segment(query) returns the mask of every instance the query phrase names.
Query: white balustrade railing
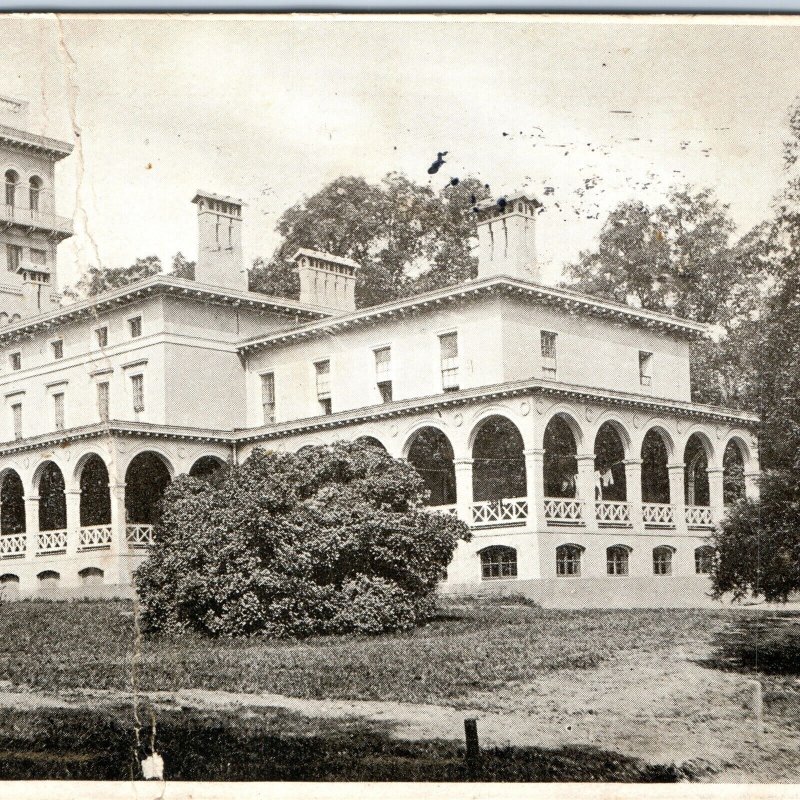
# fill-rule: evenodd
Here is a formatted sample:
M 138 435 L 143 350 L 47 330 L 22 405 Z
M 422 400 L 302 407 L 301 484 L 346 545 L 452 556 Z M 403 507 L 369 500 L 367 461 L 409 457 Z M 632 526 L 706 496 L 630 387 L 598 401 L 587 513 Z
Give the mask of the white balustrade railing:
M 58 529 L 60 530 L 39 531 L 37 538 L 37 554 L 53 553 L 58 552 L 65 551 L 67 547 L 68 534 L 66 529 Z
M 27 538 L 25 533 L 18 533 L 14 534 L 6 534 L 0 535 L 0 558 L 17 558 L 24 557 L 26 549 L 26 544 Z
M 642 503 L 643 522 L 646 527 L 674 527 L 674 506 L 669 504 L 653 503 Z
M 506 498 L 490 501 L 484 501 L 471 504 L 471 525 L 478 527 L 516 524 L 526 522 L 528 515 L 528 505 L 527 498 Z
M 544 498 L 544 506 L 545 518 L 548 524 L 553 525 L 578 525 L 583 524 L 583 501 L 575 499 L 565 498 Z
M 631 523 L 630 507 L 627 502 L 621 501 L 598 501 L 596 504 L 596 518 L 599 525 L 609 526 L 628 527 Z
M 97 549 L 110 547 L 112 540 L 112 528 L 109 524 L 99 526 L 88 526 L 80 528 L 79 533 L 79 549 Z
M 457 506 L 454 504 L 450 505 L 428 506 L 424 509 L 429 512 L 445 514 L 455 516 L 457 515 Z
M 154 526 L 149 524 L 128 524 L 126 527 L 126 538 L 129 545 L 135 548 L 146 548 L 154 543 L 153 534 Z
M 711 507 L 703 506 L 686 506 L 685 513 L 686 523 L 689 528 L 714 528 L 712 511 Z

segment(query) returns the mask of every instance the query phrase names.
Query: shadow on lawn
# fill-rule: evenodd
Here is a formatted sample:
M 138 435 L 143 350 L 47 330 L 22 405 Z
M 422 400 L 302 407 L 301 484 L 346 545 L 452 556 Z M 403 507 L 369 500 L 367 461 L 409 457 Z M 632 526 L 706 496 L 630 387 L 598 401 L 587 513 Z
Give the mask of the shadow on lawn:
M 458 744 L 442 741 L 403 741 L 390 738 L 387 727 L 366 725 L 361 722 L 312 720 L 286 712 L 259 715 L 252 712 L 231 713 L 160 710 L 155 738 L 156 750 L 164 757 L 166 780 L 221 781 L 538 781 L 674 782 L 689 777 L 676 767 L 651 766 L 639 760 L 589 747 L 567 747 L 556 750 L 511 747 L 484 749 L 479 770 L 471 777 L 465 767 L 463 749 Z M 123 780 L 140 777 L 129 707 L 94 712 L 62 710 L 44 712 L 0 711 L 0 779 L 84 779 Z M 149 746 L 151 731 L 148 724 L 141 736 L 143 747 Z M 151 719 L 146 710 L 141 719 Z
M 745 673 L 762 673 L 768 675 L 800 675 L 800 614 L 789 612 L 769 612 L 739 619 L 730 623 L 714 637 L 713 644 L 715 649 L 710 658 L 698 661 L 701 665 L 712 668 Z

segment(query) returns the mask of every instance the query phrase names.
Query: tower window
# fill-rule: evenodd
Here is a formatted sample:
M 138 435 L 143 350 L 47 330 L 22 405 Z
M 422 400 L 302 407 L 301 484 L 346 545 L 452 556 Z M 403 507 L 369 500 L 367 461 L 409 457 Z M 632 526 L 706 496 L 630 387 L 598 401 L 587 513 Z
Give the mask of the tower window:
M 456 391 L 460 388 L 459 379 L 458 352 L 458 338 L 456 332 L 440 335 L 440 352 L 442 383 L 442 387 L 445 392 Z
M 65 397 L 63 393 L 53 394 L 55 430 L 63 430 L 65 426 Z
M 557 333 L 543 330 L 540 334 L 540 340 L 542 363 L 542 371 L 543 377 L 556 379 L 557 371 L 556 355 L 557 351 Z
M 274 373 L 271 372 L 261 375 L 262 397 L 263 420 L 264 424 L 275 424 L 275 388 Z
M 22 428 L 22 403 L 16 403 L 11 405 L 13 423 L 14 437 L 16 439 L 21 439 L 23 435 Z
M 31 248 L 29 252 L 30 252 L 30 262 L 35 265 L 40 266 L 46 266 L 47 255 L 47 251 L 39 249 Z
M 652 368 L 653 354 L 649 352 L 641 351 L 639 353 L 639 361 L 640 383 L 643 386 L 651 386 L 652 382 Z
M 322 413 L 327 415 L 332 413 L 332 407 L 330 381 L 330 360 L 315 362 L 317 396 Z
M 39 211 L 39 203 L 42 186 L 42 180 L 37 176 L 30 177 L 29 186 L 29 208 L 33 211 Z
M 98 414 L 101 421 L 108 421 L 110 417 L 110 384 L 107 382 L 101 382 L 97 384 L 97 398 Z
M 130 337 L 135 338 L 140 337 L 142 333 L 142 320 L 141 316 L 139 316 L 129 319 Z
M 140 374 L 131 376 L 132 398 L 133 409 L 135 413 L 141 413 L 145 410 L 144 401 L 143 375 Z
M 51 343 L 52 352 L 54 360 L 59 360 L 63 358 L 63 340 L 56 340 Z
M 5 199 L 6 205 L 13 207 L 15 204 L 17 183 L 19 182 L 19 175 L 13 170 L 8 170 L 5 174 Z
M 12 244 L 6 244 L 7 270 L 13 273 L 17 272 L 22 260 L 23 252 L 23 248 L 20 246 Z

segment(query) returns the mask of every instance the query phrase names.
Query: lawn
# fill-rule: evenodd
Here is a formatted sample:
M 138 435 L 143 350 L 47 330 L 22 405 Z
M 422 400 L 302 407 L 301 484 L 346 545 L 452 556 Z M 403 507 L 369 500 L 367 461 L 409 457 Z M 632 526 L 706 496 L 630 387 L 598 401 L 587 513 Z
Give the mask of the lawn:
M 438 618 L 413 632 L 376 637 L 342 636 L 319 638 L 307 641 L 210 640 L 195 636 L 143 638 L 137 665 L 138 685 L 142 691 L 195 688 L 274 693 L 300 697 L 459 703 L 477 692 L 531 680 L 554 671 L 592 669 L 622 653 L 667 651 L 717 630 L 726 616 L 721 613 L 688 610 L 574 611 L 544 610 L 524 604 L 448 600 L 442 603 Z M 129 690 L 134 636 L 133 604 L 107 601 L 62 603 L 34 602 L 5 603 L 0 610 L 0 680 L 18 686 L 46 690 L 85 688 Z

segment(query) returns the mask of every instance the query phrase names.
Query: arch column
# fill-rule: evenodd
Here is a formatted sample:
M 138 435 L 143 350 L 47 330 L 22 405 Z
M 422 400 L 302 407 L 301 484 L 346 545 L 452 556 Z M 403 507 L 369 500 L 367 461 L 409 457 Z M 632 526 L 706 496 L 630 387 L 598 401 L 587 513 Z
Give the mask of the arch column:
M 29 496 L 24 498 L 25 508 L 26 532 L 26 559 L 33 559 L 38 549 L 39 517 L 39 496 Z
M 111 538 L 110 551 L 112 568 L 109 572 L 108 582 L 121 584 L 130 582 L 130 577 L 128 565 L 128 552 L 125 498 L 125 483 L 110 483 L 109 488 L 112 534 Z
M 453 461 L 454 466 L 456 490 L 456 506 L 458 518 L 468 524 L 472 524 L 471 506 L 473 502 L 473 468 L 474 460 L 471 458 L 455 458 Z
M 712 510 L 712 519 L 714 524 L 718 524 L 722 519 L 724 515 L 724 501 L 723 482 L 724 472 L 722 468 L 709 468 L 707 471 L 709 486 L 709 504 Z
M 644 532 L 642 505 L 642 459 L 626 459 L 624 462 L 626 485 L 626 496 L 633 533 L 640 534 Z
M 65 493 L 66 515 L 67 541 L 66 556 L 74 556 L 78 551 L 80 536 L 80 510 L 81 490 L 71 491 L 67 490 Z
M 758 501 L 760 497 L 760 489 L 759 484 L 760 472 L 744 472 L 745 492 L 745 497 L 750 500 L 754 501 Z
M 681 462 L 668 464 L 667 467 L 669 477 L 670 503 L 673 507 L 674 521 L 675 534 L 688 534 L 688 529 L 686 524 L 685 483 L 685 464 Z
M 583 519 L 587 531 L 593 531 L 597 530 L 595 495 L 595 453 L 587 454 L 576 455 L 578 474 L 577 480 L 578 498 L 583 501 Z
M 546 531 L 546 520 L 544 510 L 544 458 L 545 450 L 541 448 L 528 448 L 524 452 L 526 472 L 528 515 L 528 526 L 534 528 L 537 532 L 542 533 Z

